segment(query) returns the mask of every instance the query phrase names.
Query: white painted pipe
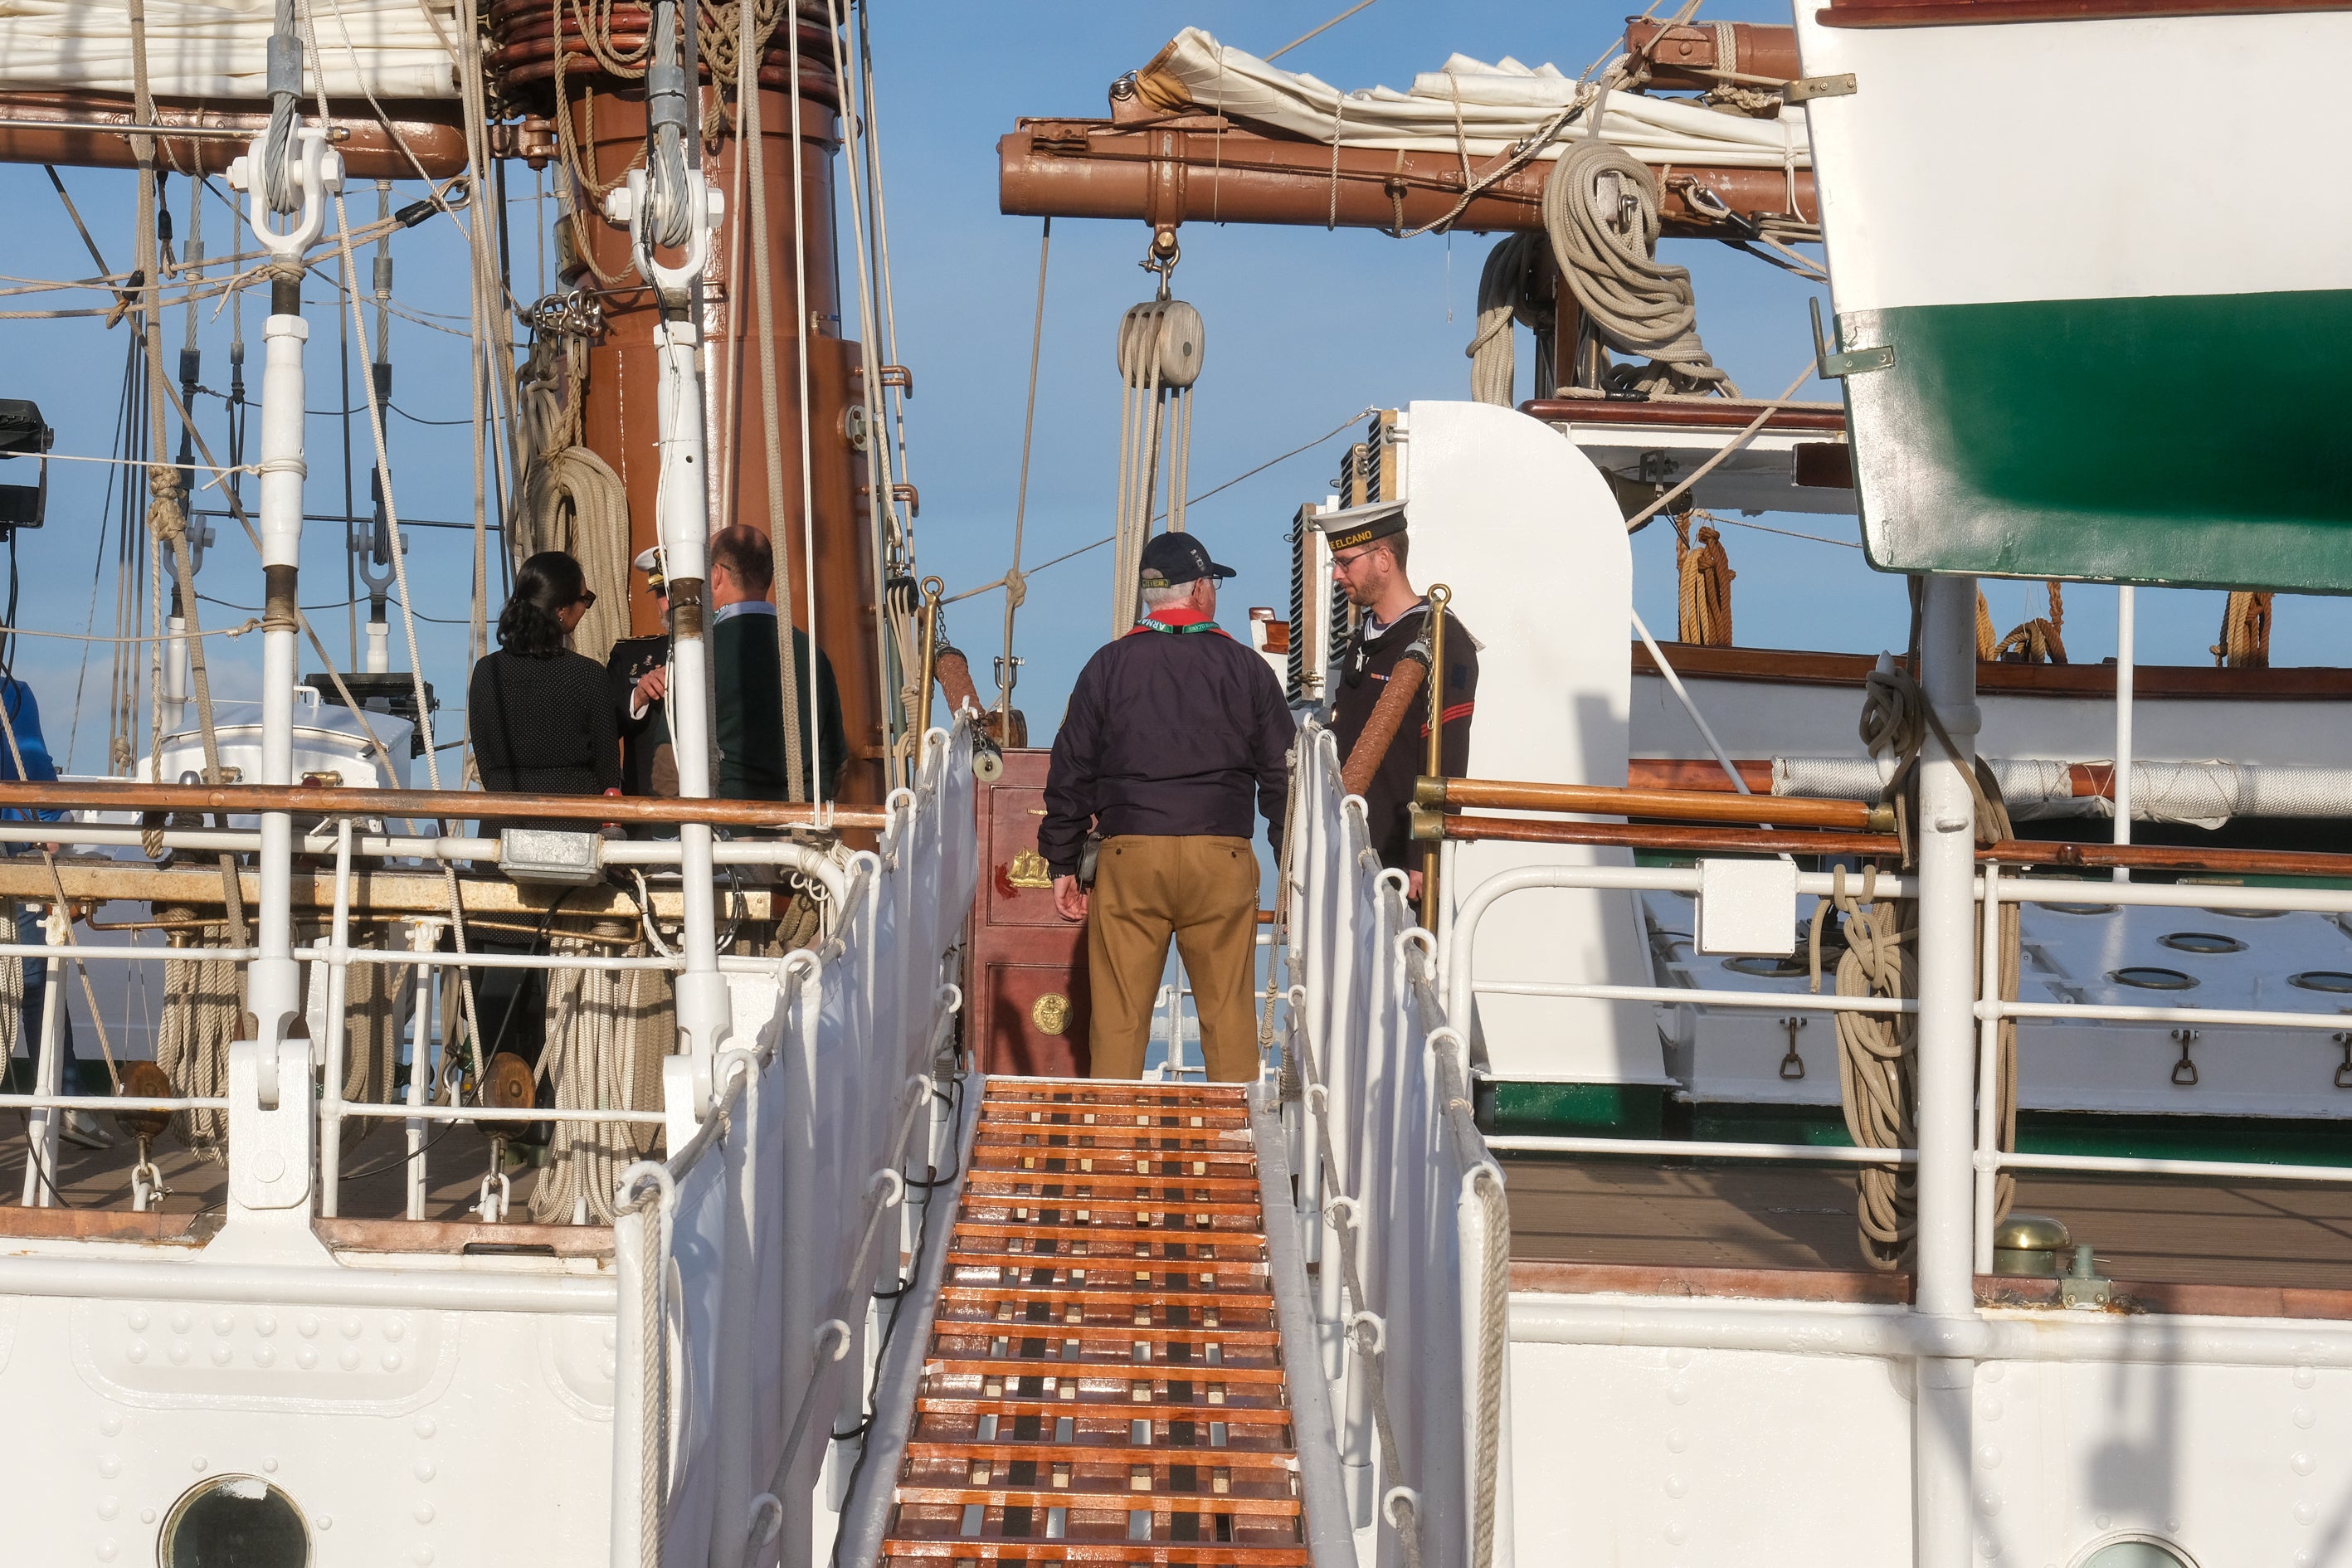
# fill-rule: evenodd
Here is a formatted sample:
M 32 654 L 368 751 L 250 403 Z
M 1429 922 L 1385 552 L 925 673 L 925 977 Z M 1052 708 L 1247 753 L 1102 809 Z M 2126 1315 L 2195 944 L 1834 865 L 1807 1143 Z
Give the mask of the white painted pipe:
M 190 658 L 184 616 L 174 615 L 168 617 L 163 675 L 164 683 L 163 700 L 169 710 L 165 720 L 167 727 L 176 729 L 186 724 L 185 710 L 190 696 Z
M 670 582 L 707 582 L 709 479 L 704 429 L 699 320 L 692 310 L 665 314 L 653 333 L 660 371 L 657 403 L 660 445 L 657 526 Z M 675 988 L 677 1026 L 695 1063 L 696 1115 L 709 1102 L 715 1063 L 730 1025 L 725 984 L 717 967 L 713 832 L 709 825 L 688 824 L 678 830 L 684 899 L 683 949 L 687 965 Z M 670 659 L 668 713 L 683 798 L 701 799 L 712 795 L 713 712 L 706 601 L 701 618 L 674 616 Z M 694 178 L 698 206 L 701 198 L 701 181 Z
M 1686 1349 L 1786 1354 L 1973 1362 L 2035 1362 L 2352 1368 L 2352 1324 L 2305 1319 L 2268 1320 L 2166 1315 L 2122 1315 L 2089 1310 L 1990 1309 L 1969 1319 L 1932 1318 L 1900 1307 L 1861 1303 L 1805 1303 L 1553 1295 L 1515 1292 L 1510 1299 L 1510 1336 L 1514 1343 Z
M 2135 689 L 2136 656 L 2136 602 L 2133 585 L 2119 585 L 2115 726 L 2114 842 L 2120 847 L 2130 844 L 2133 817 Z M 2120 884 L 2132 881 L 2129 868 L 2116 867 L 2110 879 Z
M 273 313 L 266 321 L 259 500 L 259 551 L 266 574 L 274 579 L 269 604 L 283 597 L 282 615 L 266 615 L 263 632 L 262 733 L 258 784 L 291 785 L 294 689 L 298 680 L 296 631 L 292 607 L 303 518 L 306 323 L 299 313 Z M 247 1009 L 258 1020 L 259 1038 L 274 1049 L 300 1012 L 299 971 L 291 952 L 291 817 L 288 812 L 261 813 L 257 931 L 258 957 L 247 969 Z
M 425 1152 L 426 1118 L 415 1113 L 430 1101 L 429 1087 L 433 1081 L 431 1010 L 433 970 L 420 969 L 415 990 L 411 1031 L 411 1058 L 407 1106 L 409 1110 L 404 1131 L 405 1145 L 406 1218 L 423 1220 L 428 1194 Z M 438 943 L 439 922 L 418 921 L 410 927 L 410 955 L 420 954 Z
M 1647 1002 L 1661 1005 L 1697 1005 L 1771 1010 L 1893 1015 L 1917 1012 L 1919 1004 L 1910 999 L 1844 996 L 1801 992 L 1761 992 L 1717 989 L 1496 981 L 1478 982 L 1465 988 L 1476 994 Z
M 64 958 L 61 952 L 47 953 L 44 977 L 44 1006 L 36 1065 L 36 1096 L 53 1100 L 61 1093 L 61 1031 L 66 1004 L 63 984 Z M 60 1194 L 54 1191 L 62 1119 L 46 1105 L 30 1110 L 26 1129 L 27 1161 L 21 1202 L 25 1206 L 54 1207 Z M 54 903 L 46 908 L 46 932 L 50 949 L 60 949 L 66 933 L 63 914 Z
M 645 1338 L 656 1330 L 643 1310 L 645 1227 L 660 1224 L 657 1207 L 625 1209 L 614 1221 L 614 1282 L 610 1289 L 614 1318 L 614 1365 L 610 1482 L 608 1562 L 612 1568 L 642 1568 L 644 1531 L 642 1467 L 650 1460 L 645 1450 L 644 1420 L 646 1402 L 655 1396 L 643 1376 Z
M 1970 1320 L 1974 1313 L 1972 1223 L 1975 959 L 1973 881 L 1974 806 L 1969 777 L 1981 718 L 1976 702 L 1975 579 L 1968 576 L 1930 576 L 1926 579 L 1921 656 L 1924 694 L 1943 731 L 1929 735 L 1919 769 L 1917 991 L 1917 1200 L 1915 1249 L 1915 1312 L 1924 1319 Z M 1929 1355 L 1917 1367 L 1915 1436 L 1915 1563 L 1921 1568 L 1969 1568 L 1973 1363 L 1962 1359 Z
M 2306 1165 L 2242 1161 L 2213 1161 L 2132 1156 L 2069 1155 L 1988 1151 L 1979 1155 L 1979 1165 L 2000 1168 L 2200 1177 L 2208 1179 L 2289 1181 L 2325 1184 L 2352 1184 L 2352 1167 Z

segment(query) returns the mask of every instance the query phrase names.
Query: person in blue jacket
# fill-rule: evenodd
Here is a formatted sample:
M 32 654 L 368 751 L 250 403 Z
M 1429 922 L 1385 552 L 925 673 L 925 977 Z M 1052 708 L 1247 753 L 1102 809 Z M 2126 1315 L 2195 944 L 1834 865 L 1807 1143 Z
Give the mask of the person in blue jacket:
M 43 734 L 37 701 L 29 685 L 12 677 L 0 676 L 0 705 L 5 705 L 15 747 L 0 742 L 0 781 L 55 782 L 58 776 Z M 29 957 L 24 963 L 19 1041 L 32 1066 L 37 1068 L 47 996 L 47 960 Z M 76 1057 L 69 1008 L 59 1019 L 62 1058 L 61 1084 L 68 1093 L 104 1094 L 108 1086 L 96 1064 L 82 1064 Z M 67 1139 L 86 1148 L 104 1148 L 112 1142 L 110 1135 L 90 1113 L 79 1110 L 67 1112 L 60 1129 Z M 23 944 L 46 942 L 46 920 L 38 907 L 20 904 L 16 921 L 16 941 Z M 0 820 L 57 822 L 68 816 L 61 807 L 10 808 L 0 812 Z M 36 852 L 33 846 L 11 844 L 5 847 L 10 854 Z M 19 752 L 24 763 L 21 776 L 16 762 Z

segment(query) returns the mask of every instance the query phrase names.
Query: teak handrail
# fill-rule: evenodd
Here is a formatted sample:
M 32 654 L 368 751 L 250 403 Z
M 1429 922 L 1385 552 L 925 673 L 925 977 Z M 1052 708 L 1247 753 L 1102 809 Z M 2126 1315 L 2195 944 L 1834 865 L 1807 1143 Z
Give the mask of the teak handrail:
M 1864 832 L 1889 833 L 1895 826 L 1891 806 L 1850 800 L 1728 795 L 1712 792 L 1423 776 L 1416 780 L 1414 804 L 1433 809 L 1531 810 L 1701 822 L 1810 827 Z

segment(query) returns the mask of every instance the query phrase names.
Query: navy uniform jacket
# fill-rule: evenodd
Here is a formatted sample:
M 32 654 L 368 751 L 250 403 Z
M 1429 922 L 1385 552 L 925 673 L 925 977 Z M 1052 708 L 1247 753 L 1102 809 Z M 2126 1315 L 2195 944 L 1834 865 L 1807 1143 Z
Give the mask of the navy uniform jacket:
M 1277 851 L 1296 728 L 1275 675 L 1261 656 L 1187 611 L 1163 610 L 1094 654 L 1078 677 L 1052 752 L 1037 847 L 1054 876 L 1075 875 L 1089 827 L 1106 838 L 1128 835 L 1251 838 L 1256 815 L 1264 815 Z
M 1371 844 L 1383 867 L 1412 870 L 1421 864 L 1420 848 L 1411 840 L 1408 811 L 1416 778 L 1426 771 L 1428 738 L 1427 684 L 1364 793 Z M 1421 637 L 1427 607 L 1424 600 L 1376 637 L 1367 638 L 1368 623 L 1360 623 L 1346 649 L 1333 706 L 1333 733 L 1344 761 L 1385 690 L 1388 677 L 1405 650 Z M 1449 778 L 1467 773 L 1470 733 L 1478 674 L 1477 645 L 1449 610 L 1445 617 L 1443 773 Z

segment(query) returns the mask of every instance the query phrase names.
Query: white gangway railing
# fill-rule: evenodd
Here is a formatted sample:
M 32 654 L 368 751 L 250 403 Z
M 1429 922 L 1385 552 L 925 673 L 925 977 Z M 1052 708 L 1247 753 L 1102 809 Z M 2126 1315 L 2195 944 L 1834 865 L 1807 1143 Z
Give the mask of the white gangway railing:
M 1285 862 L 1290 911 L 1284 951 L 1291 984 L 1282 1088 L 1304 1248 L 1313 1270 L 1317 1355 L 1335 1420 L 1351 1521 L 1380 1568 L 1488 1568 L 1511 1562 L 1507 1357 L 1509 1224 L 1501 1173 L 1473 1121 L 1465 1038 L 1444 1023 L 1428 932 L 1414 925 L 1399 873 L 1381 869 L 1371 851 L 1362 799 L 1346 795 L 1333 736 L 1313 721 L 1300 730 Z
M 673 1118 L 671 1158 L 634 1167 L 622 1179 L 632 1203 L 614 1226 L 618 1282 L 611 1563 L 804 1564 L 813 1560 L 857 1451 L 870 1372 L 880 1352 L 882 1300 L 901 1288 L 902 1210 L 910 1167 L 920 1180 L 953 1137 L 941 1057 L 962 998 L 950 981 L 976 870 L 969 730 L 928 735 L 917 788 L 894 793 L 878 852 L 856 856 L 838 926 L 820 950 L 790 953 L 771 978 L 733 976 L 738 1020 L 748 1012 L 741 987 L 772 986 L 775 1005 L 764 1028 L 720 1056 L 715 1106 L 687 1138 Z

